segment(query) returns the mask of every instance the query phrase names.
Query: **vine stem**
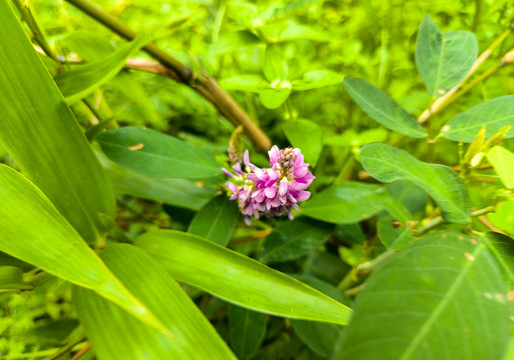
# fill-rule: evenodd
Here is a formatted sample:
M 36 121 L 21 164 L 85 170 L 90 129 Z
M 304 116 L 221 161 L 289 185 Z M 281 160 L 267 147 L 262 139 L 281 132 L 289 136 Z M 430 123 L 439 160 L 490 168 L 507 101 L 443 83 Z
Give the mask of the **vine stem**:
M 425 233 L 438 226 L 444 222 L 444 220 L 442 216 L 438 216 L 430 220 L 422 227 L 417 231 L 416 235 L 421 235 Z M 495 211 L 495 209 L 492 205 L 491 207 L 487 207 L 483 209 L 478 210 L 471 212 L 471 216 L 473 217 L 477 217 Z
M 159 68 L 154 62 L 146 63 L 146 69 L 152 72 L 164 75 L 189 86 L 195 90 L 203 96 L 216 107 L 219 112 L 227 118 L 230 122 L 236 126 L 242 125 L 245 131 L 245 133 L 259 151 L 267 151 L 271 146 L 271 141 L 267 136 L 248 116 L 239 106 L 217 83 L 213 78 L 205 74 L 198 75 L 191 70 L 188 66 L 184 65 L 154 44 L 151 43 L 143 47 L 143 50 L 157 60 L 159 65 L 165 69 Z M 132 40 L 137 37 L 137 33 L 133 30 L 115 18 L 98 7 L 93 3 L 87 0 L 65 0 L 107 27 L 122 37 L 128 40 Z
M 499 36 L 476 60 L 462 81 L 461 81 L 441 97 L 435 100 L 418 118 L 418 123 L 423 123 L 447 107 L 463 95 L 453 96 L 457 91 L 461 89 L 462 84 L 470 78 L 476 71 L 489 57 L 496 48 L 500 46 L 503 42 L 511 33 L 514 27 L 514 24 L 513 24 Z M 473 86 L 479 83 L 475 82 Z M 483 81 L 486 77 L 479 81 Z

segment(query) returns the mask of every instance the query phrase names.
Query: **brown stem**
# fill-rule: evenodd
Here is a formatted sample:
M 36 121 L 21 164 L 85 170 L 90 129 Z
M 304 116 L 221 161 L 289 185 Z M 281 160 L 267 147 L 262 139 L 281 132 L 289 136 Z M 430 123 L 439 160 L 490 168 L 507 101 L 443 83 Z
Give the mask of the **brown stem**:
M 264 132 L 256 125 L 227 93 L 221 89 L 214 79 L 208 76 L 198 76 L 188 67 L 177 60 L 155 45 L 151 43 L 142 48 L 143 50 L 156 59 L 167 70 L 152 71 L 169 77 L 177 81 L 185 84 L 191 87 L 201 94 L 217 108 L 220 113 L 236 126 L 243 125 L 245 133 L 255 146 L 262 151 L 267 151 L 271 146 L 271 142 Z M 65 0 L 107 27 L 122 37 L 128 40 L 134 39 L 138 34 L 115 18 L 101 9 L 91 2 L 87 0 Z

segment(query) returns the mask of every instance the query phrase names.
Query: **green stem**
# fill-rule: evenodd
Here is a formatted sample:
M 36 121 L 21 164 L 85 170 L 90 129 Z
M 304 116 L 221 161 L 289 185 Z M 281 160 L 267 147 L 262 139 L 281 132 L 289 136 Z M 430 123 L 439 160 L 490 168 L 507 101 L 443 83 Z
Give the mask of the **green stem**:
M 444 220 L 442 216 L 438 216 L 430 220 L 422 227 L 417 231 L 416 235 L 418 236 L 423 234 L 427 232 L 444 223 Z M 478 210 L 471 212 L 471 216 L 473 217 L 477 217 L 495 211 L 495 207 L 486 207 L 486 208 Z
M 52 360 L 56 359 L 65 354 L 73 350 L 75 346 L 85 341 L 87 339 L 83 338 L 78 339 L 70 342 L 64 346 L 54 353 L 44 358 L 43 360 Z

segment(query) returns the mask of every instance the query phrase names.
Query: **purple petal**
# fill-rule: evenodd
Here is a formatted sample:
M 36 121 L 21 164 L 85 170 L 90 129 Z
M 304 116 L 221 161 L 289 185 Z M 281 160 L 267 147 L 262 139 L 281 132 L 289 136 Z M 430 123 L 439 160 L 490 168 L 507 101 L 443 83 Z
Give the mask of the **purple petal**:
M 249 216 L 245 216 L 245 221 L 246 225 L 251 226 L 251 217 Z
M 245 166 L 250 166 L 250 164 L 249 153 L 247 149 L 244 153 L 243 157 L 243 161 Z
M 225 168 L 221 168 L 222 172 L 226 175 L 233 178 L 234 176 L 233 174 L 226 169 Z
M 289 188 L 289 183 L 285 177 L 284 179 L 280 181 L 279 187 L 279 191 L 278 192 L 280 196 L 283 196 L 288 192 Z
M 300 166 L 295 168 L 294 175 L 295 178 L 301 178 L 307 175 L 308 169 L 308 164 L 304 164 Z
M 270 187 L 266 187 L 265 190 L 266 197 L 271 198 L 269 199 L 275 198 L 275 197 L 277 193 L 277 188 L 276 186 L 272 186 Z
M 225 185 L 231 192 L 237 192 L 239 189 L 239 187 L 235 184 L 231 182 L 226 182 Z
M 296 199 L 299 203 L 300 202 L 307 200 L 310 196 L 312 194 L 308 191 L 298 191 L 298 196 L 297 194 Z
M 241 175 L 245 174 L 244 173 L 241 168 L 241 167 L 240 163 L 236 163 L 232 168 L 233 168 L 236 173 L 236 174 Z
M 272 168 L 274 164 L 276 164 L 280 157 L 281 152 L 280 151 L 279 149 L 275 144 L 268 153 L 270 160 L 270 165 Z

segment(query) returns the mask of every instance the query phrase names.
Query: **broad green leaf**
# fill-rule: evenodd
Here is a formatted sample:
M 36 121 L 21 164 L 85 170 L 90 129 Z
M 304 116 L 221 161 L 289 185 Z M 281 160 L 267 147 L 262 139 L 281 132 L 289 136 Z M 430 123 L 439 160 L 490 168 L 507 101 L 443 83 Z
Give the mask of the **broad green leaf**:
M 291 221 L 284 222 L 279 225 L 272 234 L 267 237 L 264 247 L 264 252 L 260 260 L 267 262 L 278 262 L 292 260 L 306 254 L 311 250 L 321 246 L 328 238 L 334 227 L 333 225 L 321 222 L 303 217 L 299 217 Z
M 78 30 L 70 33 L 59 41 L 60 45 L 77 55 L 81 60 L 88 62 L 94 62 L 102 60 L 112 54 L 116 49 L 108 40 L 93 33 L 82 30 Z
M 424 212 L 426 208 L 427 198 L 427 194 L 423 190 L 407 181 L 396 181 L 386 186 L 393 199 L 401 203 L 404 207 L 400 209 L 405 213 L 415 215 Z
M 505 292 L 506 288 L 494 259 L 481 241 L 456 233 L 437 233 L 420 240 L 390 258 L 375 270 L 358 296 L 352 318 L 345 331 L 339 353 L 334 359 L 368 360 L 377 358 L 377 350 L 381 360 L 440 359 L 499 360 L 505 349 L 509 336 L 508 303 Z
M 0 233 L 0 250 L 8 254 L 40 268 L 51 274 L 73 283 L 93 290 L 151 325 L 162 329 L 161 325 L 154 317 L 122 284 L 112 273 L 50 202 L 40 190 L 24 177 L 13 169 L 4 165 L 0 165 Z
M 124 66 L 127 59 L 129 58 L 148 42 L 150 38 L 149 36 L 139 36 L 135 40 L 121 47 L 114 53 L 100 61 L 79 66 L 70 70 L 58 74 L 54 79 L 66 100 L 67 104 L 72 104 L 82 99 L 93 92 L 96 89 L 114 77 Z
M 42 325 L 37 326 L 19 334 L 17 334 L 16 338 L 21 340 L 26 343 L 32 344 L 36 344 L 40 346 L 62 346 L 66 344 L 67 338 L 79 324 L 77 320 L 73 319 L 61 319 L 53 321 L 47 322 Z
M 462 180 L 451 168 L 442 165 L 425 163 L 418 160 L 406 152 L 384 144 L 375 143 L 366 145 L 361 149 L 360 156 L 363 166 L 370 175 L 382 182 L 388 183 L 399 180 L 406 180 L 411 182 L 427 192 L 437 203 L 441 209 L 445 220 L 453 223 L 464 224 L 470 220 L 470 207 L 467 189 Z
M 385 205 L 390 199 L 389 195 L 386 189 L 380 186 L 356 182 L 348 182 L 338 185 L 334 185 L 313 196 L 313 198 L 304 203 L 301 209 L 302 214 L 320 220 L 335 223 L 355 223 L 369 218 L 384 209 Z
M 437 26 L 429 15 L 427 15 L 420 26 L 418 36 L 416 50 L 416 62 L 419 74 L 425 83 L 431 97 L 440 97 L 460 82 L 465 77 L 472 66 L 478 54 L 478 44 L 475 35 L 466 31 L 454 31 L 441 34 Z
M 266 89 L 262 90 L 259 94 L 259 98 L 263 106 L 269 109 L 274 109 L 280 106 L 286 101 L 289 96 L 291 92 L 290 84 L 286 81 L 285 83 L 280 83 L 278 88 Z M 280 86 L 283 84 L 285 87 Z
M 99 212 L 112 217 L 116 214 L 113 190 L 105 172 L 98 161 L 72 113 L 30 42 L 16 17 L 4 0 L 0 2 L 0 58 L 2 62 L 0 69 L 0 116 L 2 123 L 0 130 L 0 142 L 13 158 L 30 180 L 39 187 L 65 217 L 88 242 L 93 242 L 103 235 L 105 225 L 100 218 Z
M 502 234 L 493 232 L 487 232 L 483 237 L 484 241 L 487 245 L 489 250 L 493 255 L 498 263 L 506 281 L 511 290 L 514 286 L 514 239 Z
M 415 118 L 411 115 L 384 92 L 365 81 L 361 79 L 347 77 L 344 80 L 344 84 L 348 92 L 355 102 L 372 118 L 389 129 L 405 135 L 417 138 L 423 138 L 427 136 L 426 131 L 417 122 Z
M 333 85 L 339 84 L 343 82 L 344 76 L 338 73 L 332 71 L 322 70 L 317 70 L 305 73 L 302 80 L 295 80 L 292 84 L 293 90 L 298 91 L 302 91 L 315 89 Z
M 281 56 L 277 54 L 274 50 L 268 47 L 265 52 L 263 64 L 263 72 L 267 80 L 271 83 L 278 81 L 283 81 L 287 79 L 288 71 L 288 67 L 286 63 Z
M 338 340 L 344 328 L 340 325 L 302 320 L 291 320 L 291 324 L 295 332 L 308 347 L 316 353 L 328 359 L 334 350 Z M 294 277 L 338 301 L 346 305 L 350 306 L 350 301 L 340 290 L 333 286 L 316 278 L 301 275 Z
M 495 212 L 487 214 L 487 219 L 495 226 L 509 234 L 514 235 L 514 197 L 510 197 L 507 201 L 501 202 L 498 204 Z
M 242 75 L 236 76 L 221 80 L 219 84 L 223 89 L 228 90 L 233 90 L 246 91 L 250 92 L 259 93 L 265 88 L 269 86 L 269 84 L 262 76 L 249 74 L 247 75 Z
M 323 144 L 323 132 L 320 126 L 314 122 L 307 120 L 299 119 L 285 122 L 282 124 L 282 128 L 288 139 L 293 146 L 301 149 L 306 161 L 313 167 L 315 167 L 322 150 Z M 309 134 L 309 136 L 305 136 L 305 134 Z
M 267 315 L 250 310 L 237 306 L 229 304 L 228 313 L 230 346 L 238 357 L 239 358 L 245 358 L 257 351 L 265 337 L 268 317 Z
M 503 147 L 499 146 L 495 146 L 486 155 L 488 159 L 494 167 L 500 178 L 507 188 L 514 188 L 514 154 L 508 150 Z
M 480 129 L 484 126 L 486 127 L 486 140 L 495 134 L 502 128 L 506 126 L 514 126 L 514 95 L 508 95 L 489 100 L 477 105 L 466 111 L 456 116 L 443 127 L 439 135 L 451 140 L 471 143 L 475 138 Z M 511 129 L 505 134 L 504 139 L 510 138 L 514 137 L 514 130 Z
M 133 360 L 144 359 L 236 359 L 212 326 L 180 286 L 153 258 L 137 247 L 126 244 L 116 244 L 108 247 L 103 253 L 101 257 L 113 272 L 123 283 L 152 313 L 156 315 L 169 331 L 171 336 L 166 336 L 136 319 L 121 308 L 90 291 L 79 287 L 74 288 L 73 299 L 79 318 L 93 347 L 94 351 L 100 360 L 119 359 Z M 199 338 L 202 344 L 198 345 Z
M 225 193 L 212 199 L 201 209 L 197 213 L 189 226 L 188 232 L 212 241 L 222 246 L 226 246 L 235 230 L 240 217 L 240 213 L 236 202 L 230 200 Z
M 171 274 L 177 280 L 195 286 L 232 303 L 254 310 L 279 316 L 345 324 L 350 314 L 350 309 L 302 283 L 259 262 L 234 251 L 227 249 L 202 238 L 182 232 L 162 230 L 144 234 L 137 239 L 135 244 L 145 250 L 157 259 Z M 273 297 L 268 296 L 273 293 Z
M 110 160 L 102 152 L 98 151 L 96 153 L 107 173 L 117 193 L 125 194 L 152 200 L 161 201 L 168 204 L 194 210 L 198 210 L 204 206 L 208 201 L 216 195 L 215 190 L 209 187 L 204 187 L 202 183 L 195 183 L 186 179 L 158 178 L 140 174 L 116 164 Z
M 377 226 L 377 234 L 380 240 L 385 247 L 389 249 L 395 249 L 395 250 L 403 248 L 408 245 L 416 239 L 411 236 L 413 230 L 404 226 L 398 229 L 394 228 L 391 222 L 393 220 L 389 217 L 383 217 L 378 220 Z
M 136 127 L 126 127 L 102 133 L 95 138 L 100 145 L 104 153 L 112 160 L 122 166 L 148 176 L 178 178 L 206 178 L 222 172 L 215 160 L 215 154 L 204 148 L 199 148 L 173 137 L 148 129 Z

